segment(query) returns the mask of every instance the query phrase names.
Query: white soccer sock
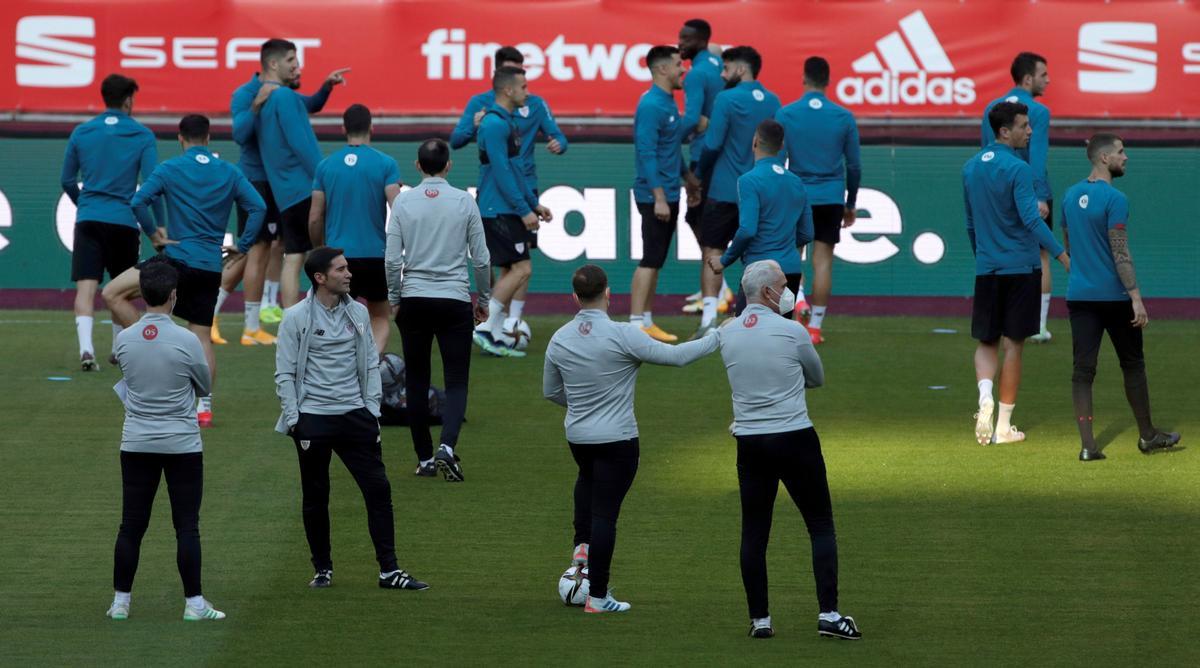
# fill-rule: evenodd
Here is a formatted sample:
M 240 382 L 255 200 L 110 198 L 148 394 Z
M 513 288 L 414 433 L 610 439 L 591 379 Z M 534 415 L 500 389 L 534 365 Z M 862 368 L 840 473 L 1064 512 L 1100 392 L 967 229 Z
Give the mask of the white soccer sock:
M 508 313 L 509 316 L 518 320 L 522 317 L 525 301 L 513 299 L 511 302 Z
M 702 300 L 703 307 L 702 314 L 701 327 L 711 324 L 716 319 L 717 313 L 717 297 L 703 297 Z
M 203 596 L 194 596 L 192 597 L 186 597 L 185 600 L 187 606 L 196 611 L 201 611 L 205 609 L 206 603 Z
M 198 398 L 197 405 L 197 413 L 206 412 L 212 412 L 212 395 L 210 395 Z
M 277 281 L 264 280 L 264 301 L 266 305 L 271 307 L 278 306 L 278 299 L 280 283 Z
M 489 316 L 486 324 L 488 331 L 494 335 L 501 332 L 504 315 L 505 306 L 494 298 L 489 299 Z
M 982 403 L 986 399 L 992 399 L 993 384 L 993 380 L 989 379 L 984 379 L 977 382 L 979 390 L 979 402 Z
M 996 427 L 996 434 L 1007 434 L 1011 428 L 1011 416 L 1015 408 L 1015 404 L 1006 404 L 1002 402 L 999 405 L 999 409 Z
M 809 327 L 816 329 L 820 329 L 827 310 L 827 306 L 812 306 Z
M 1046 331 L 1047 326 L 1048 312 L 1050 307 L 1051 293 L 1041 293 L 1040 331 Z
M 638 326 L 641 327 L 643 326 L 643 316 L 639 315 L 635 315 L 631 314 L 629 318 L 629 322 Z
M 653 327 L 654 325 L 651 311 L 644 311 L 642 316 L 643 322 L 643 326 L 648 327 Z
M 252 302 L 248 301 L 244 303 L 245 329 L 250 332 L 257 331 L 261 326 L 260 320 L 261 302 Z
M 114 591 L 114 598 L 113 602 L 118 604 L 122 604 L 128 606 L 131 601 L 131 592 Z
M 839 621 L 842 617 L 838 611 L 832 611 L 830 612 L 823 612 L 819 613 L 819 621 L 835 622 Z
M 214 310 L 214 316 L 218 316 L 226 300 L 231 293 L 223 288 L 219 288 L 216 304 Z
M 94 355 L 94 349 L 92 336 L 94 319 L 94 316 L 76 316 L 75 320 L 80 353 L 81 357 L 84 353 L 90 353 Z

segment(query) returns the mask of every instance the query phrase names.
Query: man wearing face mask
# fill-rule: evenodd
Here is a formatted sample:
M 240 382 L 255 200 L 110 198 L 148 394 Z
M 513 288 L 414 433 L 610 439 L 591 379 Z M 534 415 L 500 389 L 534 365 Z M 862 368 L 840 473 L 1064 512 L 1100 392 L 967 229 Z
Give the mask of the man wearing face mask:
M 737 442 L 737 468 L 742 510 L 741 569 L 751 620 L 750 637 L 768 638 L 774 635 L 768 604 L 766 555 L 776 493 L 781 480 L 805 521 L 811 539 L 813 568 L 819 604 L 818 634 L 852 640 L 862 638 L 853 618 L 838 613 L 838 571 L 837 546 L 828 483 L 819 439 L 808 414 L 804 391 L 824 384 L 822 364 L 805 326 L 779 314 L 791 306 L 782 298 L 788 292 L 785 275 L 777 261 L 765 260 L 748 264 L 742 279 L 742 289 L 749 304 L 741 315 L 716 331 L 732 392 L 734 420 L 731 430 Z
M 700 326 L 693 338 L 699 338 L 715 325 L 721 279 L 708 263 L 706 259 L 720 257 L 739 229 L 738 202 L 738 182 L 740 177 L 751 170 L 755 162 L 753 147 L 755 132 L 760 122 L 772 118 L 781 107 L 780 99 L 756 80 L 762 66 L 762 58 L 752 46 L 737 46 L 724 51 L 722 76 L 727 88 L 716 97 L 709 126 L 703 138 L 698 170 L 701 179 L 707 183 L 708 193 L 700 221 L 700 242 L 705 260 L 702 264 L 702 292 L 703 312 Z
M 799 177 L 785 168 L 779 154 L 784 142 L 784 127 L 770 117 L 759 123 L 753 137 L 752 148 L 755 162 L 753 168 L 738 178 L 736 184 L 738 227 L 728 247 L 721 256 L 707 255 L 706 261 L 710 269 L 718 275 L 740 258 L 746 265 L 762 260 L 774 260 L 786 275 L 786 289 L 779 298 L 784 316 L 791 317 L 800 283 L 802 266 L 798 249 L 812 240 L 813 232 L 812 214 L 805 188 Z M 737 309 L 739 315 L 745 307 L 748 294 L 739 291 Z
M 613 322 L 608 315 L 610 292 L 605 271 L 594 265 L 585 265 L 576 270 L 572 280 L 575 301 L 581 307 L 576 317 L 557 331 L 550 340 L 545 356 L 543 388 L 544 397 L 566 408 L 565 428 L 568 444 L 579 469 L 574 491 L 574 563 L 588 565 L 591 592 L 584 609 L 590 613 L 627 612 L 631 604 L 614 599 L 609 591 L 609 569 L 615 544 L 616 526 L 621 504 L 635 477 L 639 459 L 639 438 L 633 403 L 637 374 L 643 362 L 681 367 L 716 350 L 716 335 L 673 347 L 650 338 L 633 323 Z

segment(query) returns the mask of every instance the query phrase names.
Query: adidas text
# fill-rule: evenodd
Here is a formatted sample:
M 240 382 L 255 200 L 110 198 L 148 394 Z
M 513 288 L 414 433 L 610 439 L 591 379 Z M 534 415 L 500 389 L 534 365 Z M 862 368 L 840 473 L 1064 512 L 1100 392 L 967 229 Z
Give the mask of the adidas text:
M 885 71 L 874 77 L 850 77 L 840 80 L 837 87 L 838 98 L 844 103 L 855 105 L 867 104 L 874 105 L 904 104 L 917 105 L 931 104 L 936 105 L 969 105 L 976 101 L 975 82 L 970 78 L 930 77 L 923 71 L 911 76 L 902 76 Z

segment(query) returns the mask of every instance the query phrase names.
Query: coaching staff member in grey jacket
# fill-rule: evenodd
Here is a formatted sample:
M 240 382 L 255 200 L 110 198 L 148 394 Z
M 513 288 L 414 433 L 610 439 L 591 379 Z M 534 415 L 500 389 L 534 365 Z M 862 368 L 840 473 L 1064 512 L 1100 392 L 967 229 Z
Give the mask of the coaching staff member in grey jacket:
M 614 599 L 609 591 L 609 571 L 615 544 L 617 520 L 623 500 L 633 482 L 639 463 L 639 434 L 634 412 L 634 390 L 641 363 L 675 366 L 684 366 L 716 350 L 718 341 L 714 335 L 676 346 L 664 344 L 651 338 L 637 324 L 611 321 L 608 314 L 610 294 L 606 273 L 599 267 L 591 264 L 580 267 L 572 278 L 574 297 L 581 311 L 551 337 L 545 356 L 543 389 L 544 397 L 566 408 L 565 428 L 567 440 L 579 470 L 574 490 L 575 563 L 589 565 L 590 594 L 584 607 L 587 613 L 627 612 L 631 604 Z
M 384 262 L 389 295 L 403 343 L 407 404 L 411 434 L 418 461 L 417 476 L 435 476 L 439 468 L 447 482 L 462 482 L 463 474 L 456 448 L 466 409 L 471 348 L 475 321 L 487 321 L 491 289 L 490 258 L 479 208 L 470 194 L 449 185 L 445 178 L 451 167 L 449 144 L 441 139 L 429 139 L 420 146 L 416 166 L 424 178 L 417 186 L 395 197 L 387 227 L 387 242 Z M 435 456 L 429 426 L 428 396 L 431 371 L 431 347 L 435 338 L 441 353 L 446 390 L 440 446 Z M 473 310 L 468 269 L 472 269 L 479 296 Z
M 329 489 L 329 462 L 335 452 L 357 482 L 366 503 L 369 530 L 380 569 L 379 588 L 421 590 L 429 587 L 398 568 L 394 545 L 394 524 L 390 488 L 383 461 L 378 421 L 381 392 L 378 358 L 367 309 L 349 297 L 351 274 L 342 249 L 322 247 L 311 251 L 303 267 L 314 288 L 307 297 L 286 310 L 278 332 L 275 381 L 283 409 L 275 430 L 292 436 L 298 454 L 303 494 L 303 519 L 315 574 L 310 587 L 326 587 L 332 584 L 333 567 L 330 548 Z
M 114 600 L 106 615 L 117 621 L 129 618 L 131 590 L 139 559 L 141 541 L 147 529 L 160 479 L 165 475 L 177 545 L 177 565 L 185 588 L 184 621 L 222 620 L 226 614 L 214 609 L 201 593 L 201 553 L 199 517 L 203 486 L 202 440 L 194 412 L 196 397 L 210 391 L 210 372 L 198 336 L 173 322 L 170 316 L 177 299 L 178 270 L 164 258 L 154 258 L 143 264 L 138 278 L 141 295 L 148 307 L 145 315 L 117 336 L 113 351 L 123 375 L 125 416 L 120 453 L 123 498 L 122 519 L 115 547 L 114 572 Z
M 737 441 L 737 468 L 742 509 L 741 570 L 752 622 L 750 636 L 769 639 L 774 633 L 768 610 L 766 553 L 778 485 L 781 479 L 808 526 L 820 612 L 817 631 L 822 635 L 850 639 L 862 638 L 853 619 L 837 612 L 837 547 L 826 471 L 818 437 L 806 409 L 805 390 L 824 384 L 823 366 L 804 325 L 780 315 L 781 310 L 791 311 L 791 305 L 780 305 L 788 280 L 776 260 L 762 260 L 748 265 L 741 282 L 749 305 L 740 316 L 718 329 L 722 356 L 732 391 L 734 422 L 731 429 Z

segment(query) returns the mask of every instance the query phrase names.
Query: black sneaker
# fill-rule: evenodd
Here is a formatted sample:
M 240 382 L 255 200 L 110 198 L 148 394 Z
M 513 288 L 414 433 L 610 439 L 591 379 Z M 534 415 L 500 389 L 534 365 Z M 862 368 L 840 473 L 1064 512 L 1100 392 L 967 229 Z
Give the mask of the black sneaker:
M 430 585 L 415 579 L 404 570 L 397 570 L 386 576 L 379 577 L 379 587 L 385 589 L 397 589 L 416 590 L 416 591 L 428 589 Z
M 93 354 L 91 353 L 85 352 L 81 354 L 80 360 L 81 370 L 84 372 L 92 372 L 99 371 L 100 367 Z
M 456 454 L 452 455 L 445 445 L 441 445 L 434 457 L 434 462 L 447 482 L 462 482 L 464 479 L 462 468 L 460 464 L 460 459 Z
M 419 464 L 414 473 L 414 475 L 421 477 L 436 477 L 438 474 L 438 468 L 436 462 L 432 460 L 425 464 Z
M 862 638 L 861 634 L 857 626 L 852 617 L 842 616 L 838 621 L 834 622 L 819 620 L 818 629 L 818 634 L 822 636 L 832 637 L 850 640 L 857 640 Z
M 765 639 L 774 637 L 774 631 L 768 618 L 764 622 L 753 621 L 748 635 L 752 638 L 758 638 Z
M 1138 445 L 1138 449 L 1144 454 L 1152 454 L 1172 448 L 1181 440 L 1181 434 L 1173 432 L 1156 431 L 1156 434 L 1150 440 L 1139 438 Z
M 322 570 L 318 570 L 308 585 L 312 588 L 326 588 L 332 586 L 332 581 L 333 571 L 330 569 L 324 569 Z
M 1100 450 L 1096 449 L 1095 450 L 1086 448 L 1082 448 L 1079 454 L 1079 461 L 1097 461 L 1106 459 L 1106 457 Z

